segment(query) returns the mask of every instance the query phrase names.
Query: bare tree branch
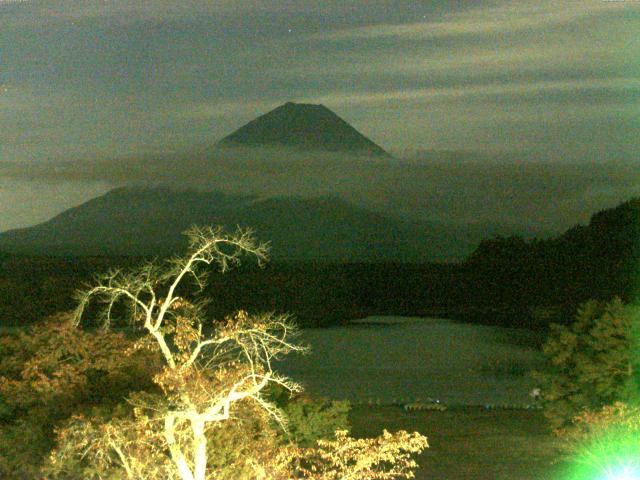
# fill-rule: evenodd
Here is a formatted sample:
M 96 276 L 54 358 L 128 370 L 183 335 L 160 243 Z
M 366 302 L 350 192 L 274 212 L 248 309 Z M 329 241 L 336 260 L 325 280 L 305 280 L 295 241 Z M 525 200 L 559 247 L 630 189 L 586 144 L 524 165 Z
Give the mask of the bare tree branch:
M 272 360 L 294 351 L 303 352 L 304 348 L 293 342 L 296 330 L 288 317 L 270 314 L 254 317 L 242 312 L 220 324 L 207 336 L 202 331 L 202 303 L 188 301 L 177 294 L 186 277 L 191 278 L 202 290 L 206 283 L 206 267 L 215 264 L 223 272 L 240 263 L 242 255 L 252 256 L 261 263 L 267 260 L 267 246 L 255 241 L 251 231 L 238 229 L 234 235 L 225 235 L 220 228 L 194 227 L 188 231 L 189 247 L 184 257 L 177 257 L 160 266 L 152 262 L 130 272 L 114 270 L 97 278 L 97 285 L 80 292 L 74 318 L 77 324 L 81 321 L 90 302 L 94 300 L 103 306 L 101 312 L 105 329 L 111 324 L 115 306 L 121 303 L 130 309 L 130 323 L 142 327 L 158 346 L 166 363 L 164 371 L 155 377 L 155 382 L 164 390 L 167 408 L 159 408 L 148 403 L 135 407 L 150 410 L 162 421 L 163 436 L 178 476 L 183 480 L 205 480 L 206 463 L 206 438 L 203 433 L 207 424 L 229 420 L 233 406 L 239 402 L 252 400 L 285 428 L 285 421 L 281 412 L 261 395 L 261 391 L 272 382 L 293 391 L 299 391 L 300 387 L 289 379 L 276 375 L 272 369 Z M 190 443 L 179 439 L 188 431 L 191 438 Z M 116 453 L 120 458 L 127 449 L 118 446 Z M 129 472 L 127 459 L 120 461 Z

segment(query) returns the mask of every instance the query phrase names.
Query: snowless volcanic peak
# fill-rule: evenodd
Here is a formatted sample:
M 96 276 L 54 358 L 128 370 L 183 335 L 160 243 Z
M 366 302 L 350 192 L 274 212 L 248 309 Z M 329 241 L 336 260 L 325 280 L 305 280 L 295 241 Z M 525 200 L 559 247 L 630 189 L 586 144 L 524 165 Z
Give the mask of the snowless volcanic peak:
M 384 156 L 390 156 L 386 151 L 363 135 L 324 105 L 288 102 L 256 118 L 223 139 L 219 142 L 219 146 L 285 146 L 324 151 L 335 151 Z

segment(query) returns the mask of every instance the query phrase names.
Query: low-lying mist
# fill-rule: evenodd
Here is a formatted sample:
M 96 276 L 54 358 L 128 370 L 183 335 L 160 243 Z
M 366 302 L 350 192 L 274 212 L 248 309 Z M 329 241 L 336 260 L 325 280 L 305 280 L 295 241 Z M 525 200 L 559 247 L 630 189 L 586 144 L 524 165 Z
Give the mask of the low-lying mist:
M 91 159 L 33 164 L 0 163 L 0 176 L 24 180 L 59 182 L 99 182 L 115 186 L 132 185 L 156 186 L 163 185 L 180 189 L 219 190 L 227 193 L 248 194 L 260 197 L 287 196 L 337 196 L 359 205 L 389 214 L 421 220 L 460 224 L 495 224 L 523 234 L 540 235 L 556 233 L 577 223 L 585 223 L 593 213 L 640 194 L 640 167 L 630 162 L 577 163 L 545 161 L 507 155 L 494 156 L 476 153 L 428 152 L 408 158 L 386 158 L 272 148 L 205 148 L 189 152 L 134 155 L 116 158 Z

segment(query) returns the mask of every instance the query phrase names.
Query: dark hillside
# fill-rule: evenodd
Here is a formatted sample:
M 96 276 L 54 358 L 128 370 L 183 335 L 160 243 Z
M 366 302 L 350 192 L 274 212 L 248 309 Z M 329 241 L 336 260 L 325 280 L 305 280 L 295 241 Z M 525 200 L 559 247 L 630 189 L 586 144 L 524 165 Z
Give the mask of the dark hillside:
M 82 255 L 164 255 L 181 251 L 185 248 L 185 239 L 182 233 L 192 225 L 221 225 L 232 230 L 239 226 L 252 228 L 259 239 L 271 241 L 271 258 L 278 261 L 369 262 L 398 262 L 421 263 L 443 259 L 459 258 L 474 247 L 473 239 L 464 235 L 465 228 L 406 220 L 370 211 L 333 197 L 306 198 L 298 197 L 279 197 L 262 199 L 211 192 L 162 188 L 130 188 L 116 189 L 60 214 L 48 221 L 33 227 L 0 233 L 0 250 L 22 254 L 77 256 Z
M 519 316 L 523 319 L 529 315 L 532 308 L 537 310 L 541 321 L 553 312 L 572 312 L 577 305 L 591 298 L 608 299 L 616 295 L 628 302 L 638 300 L 640 265 L 640 199 L 636 198 L 609 209 L 594 214 L 586 226 L 575 226 L 559 236 L 551 239 L 526 241 L 518 237 L 499 237 L 483 241 L 476 250 L 463 264 L 464 292 L 470 308 L 489 316 L 492 310 L 496 315 Z

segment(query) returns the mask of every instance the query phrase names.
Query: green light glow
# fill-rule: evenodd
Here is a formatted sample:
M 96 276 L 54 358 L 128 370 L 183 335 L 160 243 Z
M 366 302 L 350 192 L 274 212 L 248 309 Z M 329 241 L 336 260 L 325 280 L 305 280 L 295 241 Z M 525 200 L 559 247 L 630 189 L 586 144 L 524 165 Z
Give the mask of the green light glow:
M 624 429 L 614 429 L 614 431 L 604 434 L 580 449 L 575 455 L 571 462 L 572 468 L 570 473 L 562 480 L 640 480 L 640 436 L 637 432 L 621 431 Z
M 622 465 L 613 466 L 606 469 L 605 475 L 602 480 L 640 480 L 640 469 L 635 462 L 629 462 Z

